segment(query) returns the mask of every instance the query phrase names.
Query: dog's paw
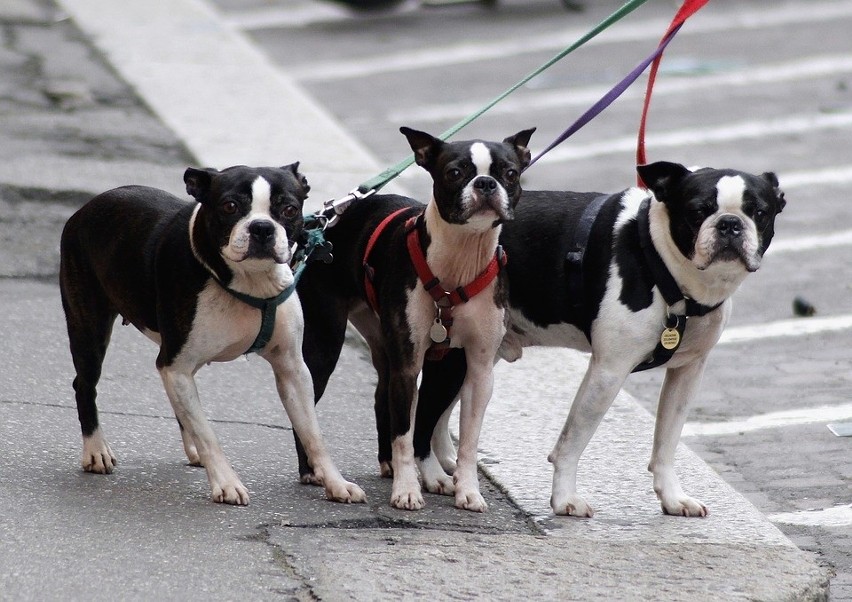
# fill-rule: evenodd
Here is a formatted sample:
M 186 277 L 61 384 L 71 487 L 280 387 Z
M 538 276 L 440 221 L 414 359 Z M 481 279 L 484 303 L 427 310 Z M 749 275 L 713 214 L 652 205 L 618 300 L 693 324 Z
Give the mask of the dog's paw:
M 366 494 L 357 484 L 342 480 L 338 483 L 326 487 L 326 496 L 329 500 L 342 503 L 362 503 L 366 502 Z
M 430 493 L 445 495 L 454 495 L 455 491 L 455 486 L 452 477 L 445 472 L 434 455 L 430 455 L 425 459 L 419 462 L 419 466 L 423 487 Z
M 393 492 L 390 501 L 391 506 L 398 509 L 407 510 L 420 510 L 425 506 L 425 502 L 418 485 L 418 491 L 407 491 Z
M 677 516 L 692 517 L 706 517 L 708 514 L 708 509 L 703 503 L 698 500 L 688 496 L 682 496 L 671 500 L 665 500 L 661 499 L 661 506 L 664 514 Z
M 551 497 L 551 507 L 556 515 L 567 516 L 571 516 L 583 518 L 592 518 L 594 515 L 594 511 L 590 505 L 586 503 L 584 499 L 576 495 L 570 495 L 557 498 L 554 496 Z
M 393 478 L 394 472 L 391 463 L 388 461 L 382 461 L 379 466 L 380 476 L 383 478 Z
M 249 496 L 248 491 L 240 481 L 235 481 L 212 485 L 212 492 L 211 497 L 214 502 L 235 505 L 245 506 L 249 504 Z
M 488 506 L 483 497 L 479 491 L 468 491 L 466 494 L 460 491 L 456 491 L 455 498 L 455 507 L 475 512 L 484 512 L 487 510 Z
M 89 437 L 84 439 L 83 451 L 81 458 L 81 465 L 84 471 L 99 474 L 111 474 L 117 463 L 116 457 L 98 429 Z

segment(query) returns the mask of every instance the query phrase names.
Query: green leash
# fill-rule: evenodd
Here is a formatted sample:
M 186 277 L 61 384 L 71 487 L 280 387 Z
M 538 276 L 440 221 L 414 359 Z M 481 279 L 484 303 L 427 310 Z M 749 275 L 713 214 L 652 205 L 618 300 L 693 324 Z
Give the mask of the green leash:
M 557 62 L 583 45 L 603 31 L 647 2 L 649 0 L 628 0 L 625 4 L 572 44 L 563 50 L 498 96 L 451 127 L 439 136 L 443 141 L 451 137 L 512 93 L 527 83 Z M 338 215 L 354 200 L 366 197 L 379 190 L 414 163 L 414 155 L 413 154 L 371 179 L 361 184 L 340 202 L 348 200 L 339 211 L 337 201 L 331 201 L 332 205 L 326 204 L 328 208 L 333 208 Z

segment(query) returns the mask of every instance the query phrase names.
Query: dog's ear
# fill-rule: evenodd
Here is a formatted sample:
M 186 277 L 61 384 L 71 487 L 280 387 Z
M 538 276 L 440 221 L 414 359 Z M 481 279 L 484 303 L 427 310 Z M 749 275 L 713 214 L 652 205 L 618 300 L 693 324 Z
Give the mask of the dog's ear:
M 310 186 L 306 177 L 306 176 L 298 171 L 299 166 L 300 162 L 297 161 L 293 163 L 280 168 L 283 170 L 288 170 L 292 172 L 296 179 L 300 184 L 306 194 L 310 191 Z
M 637 166 L 637 171 L 643 183 L 651 190 L 658 201 L 665 202 L 667 198 L 669 190 L 678 182 L 687 175 L 692 173 L 689 169 L 682 165 L 677 163 L 663 161 L 659 162 Z
M 400 131 L 407 139 L 411 148 L 415 155 L 415 160 L 418 165 L 429 170 L 440 148 L 444 145 L 443 141 L 427 133 L 402 126 Z
M 513 146 L 521 162 L 522 169 L 527 167 L 531 160 L 531 153 L 528 147 L 530 138 L 537 128 L 530 128 L 532 129 L 523 130 L 512 136 L 506 138 L 502 141 Z
M 765 180 L 773 187 L 777 200 L 777 213 L 780 213 L 786 205 L 786 201 L 784 191 L 780 188 L 778 179 L 775 173 L 771 172 L 766 172 L 760 175 Z
M 215 168 L 206 168 L 200 169 L 189 167 L 184 174 L 184 181 L 186 185 L 186 189 L 188 194 L 200 202 L 206 196 L 209 191 L 213 175 L 220 173 Z

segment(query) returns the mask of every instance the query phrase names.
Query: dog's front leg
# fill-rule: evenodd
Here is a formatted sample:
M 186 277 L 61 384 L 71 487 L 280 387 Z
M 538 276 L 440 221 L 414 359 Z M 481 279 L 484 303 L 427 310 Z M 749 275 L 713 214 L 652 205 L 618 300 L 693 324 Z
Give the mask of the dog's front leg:
M 467 374 L 461 392 L 458 459 L 454 475 L 455 493 L 455 505 L 459 508 L 480 512 L 487 510 L 487 505 L 479 490 L 477 459 L 478 442 L 486 408 L 493 392 L 493 354 L 472 353 L 467 355 Z
M 249 494 L 226 458 L 210 425 L 203 413 L 192 371 L 173 364 L 159 368 L 160 375 L 176 416 L 190 438 L 195 444 L 201 463 L 206 469 L 213 501 L 237 505 L 247 505 L 249 501 Z
M 620 389 L 630 369 L 621 370 L 603 366 L 593 355 L 586 373 L 572 405 L 568 417 L 555 447 L 547 458 L 554 466 L 553 489 L 550 503 L 555 514 L 592 518 L 594 510 L 581 496 L 577 495 L 576 485 L 577 469 L 580 457 Z
M 279 395 L 295 431 L 303 445 L 314 475 L 322 482 L 329 500 L 346 503 L 366 502 L 366 495 L 359 486 L 344 479 L 334 464 L 323 440 L 316 414 L 310 373 L 302 358 L 299 345 L 292 345 L 285 349 L 278 347 L 263 356 L 272 366 Z
M 681 487 L 674 469 L 675 453 L 688 412 L 689 405 L 697 393 L 706 363 L 706 356 L 683 365 L 667 369 L 657 410 L 652 455 L 648 470 L 652 472 L 654 490 L 660 501 L 664 513 L 672 515 L 703 517 L 709 512 L 703 503 L 685 494 Z

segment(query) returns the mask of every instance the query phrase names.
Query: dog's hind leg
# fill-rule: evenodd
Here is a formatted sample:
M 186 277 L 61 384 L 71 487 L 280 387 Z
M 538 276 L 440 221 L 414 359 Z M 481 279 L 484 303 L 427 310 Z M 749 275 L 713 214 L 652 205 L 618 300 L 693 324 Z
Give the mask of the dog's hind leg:
M 653 475 L 653 486 L 665 514 L 694 517 L 704 517 L 709 512 L 704 504 L 684 493 L 674 470 L 675 453 L 687 415 L 689 405 L 696 395 L 704 371 L 706 356 L 681 366 L 667 369 L 657 410 L 652 454 L 648 469 Z
M 197 450 L 196 444 L 181 422 L 177 420 L 184 449 L 189 465 L 198 467 L 202 466 L 201 460 Z
M 347 313 L 346 300 L 334 296 L 322 293 L 322 283 L 314 284 L 317 279 L 327 277 L 316 271 L 327 266 L 315 265 L 306 270 L 298 288 L 304 321 L 304 330 L 302 350 L 304 360 L 310 372 L 314 393 L 314 402 L 318 403 L 324 394 L 330 378 L 337 364 L 344 342 L 346 333 Z M 300 479 L 302 483 L 323 486 L 322 481 L 314 472 L 310 465 L 302 442 L 294 429 L 294 438 L 297 455 Z
M 605 414 L 610 407 L 630 371 L 630 367 L 602 366 L 593 354 L 587 371 L 572 404 L 568 417 L 555 447 L 548 456 L 548 460 L 554 465 L 554 471 L 551 506 L 557 515 L 567 515 L 591 518 L 594 512 L 590 505 L 577 493 L 576 482 L 579 459 Z
M 401 354 L 390 351 L 388 355 L 390 362 L 388 397 L 391 431 L 393 482 L 391 498 L 391 506 L 407 510 L 418 510 L 425 506 L 414 458 L 413 435 L 417 401 L 417 387 L 416 383 L 417 373 L 416 364 L 403 365 Z
M 428 492 L 453 496 L 455 489 L 451 475 L 455 469 L 456 451 L 448 431 L 448 423 L 450 415 L 466 374 L 466 363 L 464 349 L 451 349 L 442 360 L 424 362 L 418 398 L 414 435 L 414 449 L 424 487 Z M 444 467 L 449 464 L 449 471 Z
M 68 265 L 69 259 L 65 256 L 60 272 L 60 285 L 62 301 L 66 316 L 71 354 L 76 373 L 73 383 L 83 441 L 81 465 L 86 472 L 105 474 L 111 473 L 116 465 L 116 459 L 100 427 L 96 402 L 96 387 L 101 375 L 102 366 L 117 314 L 112 310 L 106 297 L 102 292 L 93 275 L 87 279 L 88 270 Z

